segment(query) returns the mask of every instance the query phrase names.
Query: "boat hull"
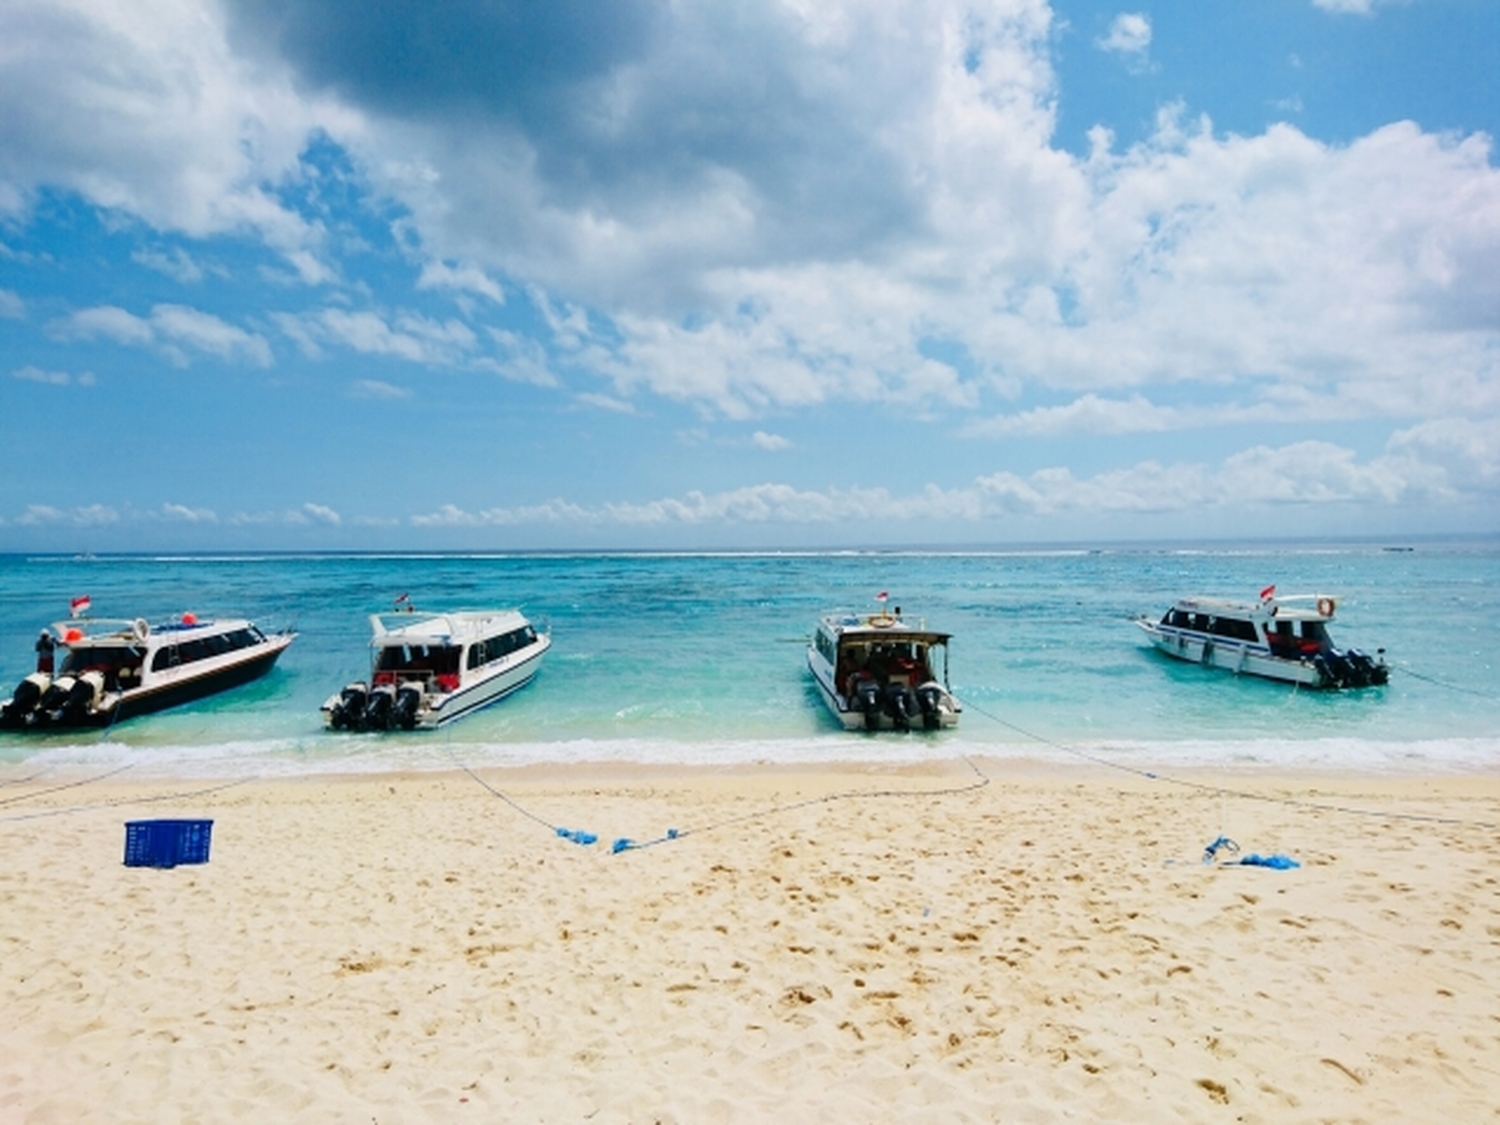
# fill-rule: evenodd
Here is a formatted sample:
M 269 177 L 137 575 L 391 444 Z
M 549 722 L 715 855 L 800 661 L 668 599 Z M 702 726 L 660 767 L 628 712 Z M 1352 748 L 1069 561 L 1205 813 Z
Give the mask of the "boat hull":
M 138 717 L 170 709 L 242 686 L 266 675 L 294 638 L 290 633 L 267 638 L 264 643 L 238 653 L 239 659 L 228 660 L 215 666 L 106 696 L 98 705 L 79 712 L 33 713 L 24 722 L 7 728 L 38 731 L 106 727 Z
M 1167 656 L 1184 662 L 1314 689 L 1339 687 L 1312 659 L 1307 657 L 1290 658 L 1273 655 L 1266 646 L 1228 638 L 1198 634 L 1191 631 L 1163 627 L 1147 618 L 1136 622 L 1157 650 Z M 1385 682 L 1383 675 L 1374 681 L 1376 685 Z
M 543 657 L 549 645 L 543 641 L 526 659 L 481 681 L 443 698 L 439 704 L 419 713 L 416 724 L 417 729 L 435 729 L 494 704 L 528 685 L 539 672 Z
M 408 725 L 372 724 L 367 721 L 350 721 L 343 710 L 343 693 L 336 693 L 328 698 L 321 707 L 325 728 L 331 730 L 387 732 L 400 729 L 423 730 L 436 729 L 495 704 L 527 686 L 536 676 L 551 642 L 547 634 L 538 634 L 535 642 L 520 657 L 472 678 L 456 690 L 449 692 L 432 692 L 430 679 L 422 678 L 412 680 L 421 692 L 421 700 Z M 345 692 L 357 690 L 368 695 L 370 690 L 364 682 L 346 687 Z

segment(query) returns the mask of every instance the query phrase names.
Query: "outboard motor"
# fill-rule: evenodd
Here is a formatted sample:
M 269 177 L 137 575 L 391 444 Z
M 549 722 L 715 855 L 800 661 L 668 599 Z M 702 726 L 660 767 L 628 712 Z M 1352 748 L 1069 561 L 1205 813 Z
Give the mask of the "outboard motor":
M 46 712 L 52 712 L 60 710 L 65 707 L 77 682 L 76 677 L 66 674 L 56 677 L 42 695 L 39 704 L 39 710 Z
M 854 690 L 857 701 L 857 709 L 865 715 L 865 725 L 867 730 L 877 730 L 882 710 L 881 691 L 879 683 L 872 677 L 866 677 L 857 681 Z
M 942 688 L 935 682 L 929 681 L 915 690 L 923 717 L 924 728 L 930 730 L 937 729 L 940 725 L 940 702 L 942 694 Z
M 905 731 L 910 729 L 912 716 L 918 711 L 917 702 L 910 688 L 902 684 L 890 684 L 886 691 L 886 709 L 897 729 Z
M 410 730 L 414 728 L 422 697 L 421 687 L 414 683 L 405 683 L 397 691 L 392 716 L 393 723 L 401 729 Z
M 0 719 L 6 726 L 19 726 L 23 724 L 30 713 L 35 709 L 52 682 L 48 673 L 38 672 L 27 676 L 16 688 L 10 703 L 6 705 Z
M 1377 665 L 1371 657 L 1359 650 L 1351 648 L 1346 653 L 1354 676 L 1357 680 L 1356 686 L 1366 686 L 1385 683 L 1387 674 L 1383 665 Z
M 330 724 L 335 729 L 358 729 L 363 719 L 367 696 L 367 685 L 362 682 L 354 682 L 345 687 L 330 712 Z
M 103 688 L 103 675 L 96 671 L 91 671 L 77 677 L 64 705 L 64 712 L 71 719 L 82 719 L 96 706 Z
M 1337 687 L 1343 688 L 1353 686 L 1359 686 L 1356 677 L 1356 671 L 1347 654 L 1336 649 L 1329 649 L 1327 653 L 1327 664 L 1330 669 Z
M 379 730 L 386 730 L 390 729 L 395 693 L 394 685 L 380 685 L 371 690 L 363 714 L 363 724 L 366 729 Z

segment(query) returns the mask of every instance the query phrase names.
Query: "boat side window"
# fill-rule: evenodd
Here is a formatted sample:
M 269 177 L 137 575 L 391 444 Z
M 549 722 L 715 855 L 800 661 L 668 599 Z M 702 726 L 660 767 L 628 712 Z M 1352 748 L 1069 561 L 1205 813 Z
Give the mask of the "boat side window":
M 1253 623 L 1247 620 L 1227 617 L 1218 617 L 1213 619 L 1211 631 L 1216 635 L 1238 640 L 1257 641 Z
M 1301 637 L 1306 642 L 1312 642 L 1322 645 L 1330 643 L 1327 631 L 1322 622 L 1316 621 L 1302 621 Z
M 231 645 L 227 636 L 220 634 L 205 638 L 204 643 L 208 656 L 218 656 L 230 651 Z
M 826 632 L 819 630 L 815 639 L 816 647 L 820 654 L 831 664 L 836 663 L 835 647 L 833 642 Z
M 127 664 L 133 657 L 138 661 L 139 655 L 136 650 L 111 647 L 85 647 L 69 649 L 62 663 L 61 674 L 75 674 L 94 669 L 109 671 Z

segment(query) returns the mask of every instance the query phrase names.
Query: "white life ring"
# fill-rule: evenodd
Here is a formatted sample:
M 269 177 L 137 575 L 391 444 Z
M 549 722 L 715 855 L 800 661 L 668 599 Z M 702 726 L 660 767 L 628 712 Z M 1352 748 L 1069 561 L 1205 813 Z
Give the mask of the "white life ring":
M 1336 604 L 1335 599 L 1328 597 L 1320 597 L 1317 602 L 1317 610 L 1321 617 L 1332 617 L 1336 608 Z
M 148 638 L 150 631 L 149 623 L 143 618 L 138 618 L 131 622 L 131 630 L 132 634 L 137 641 L 143 642 Z
M 880 613 L 869 617 L 866 622 L 872 626 L 879 628 L 884 628 L 889 627 L 895 624 L 896 618 L 888 613 Z

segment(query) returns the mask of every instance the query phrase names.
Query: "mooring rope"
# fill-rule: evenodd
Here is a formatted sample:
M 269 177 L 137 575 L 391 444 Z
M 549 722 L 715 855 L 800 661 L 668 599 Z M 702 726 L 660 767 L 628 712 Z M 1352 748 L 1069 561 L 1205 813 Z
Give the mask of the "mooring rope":
M 1389 667 L 1406 675 L 1424 682 L 1451 690 L 1491 700 L 1498 699 L 1494 693 L 1486 692 L 1445 681 L 1416 672 L 1403 665 L 1396 664 Z
M 1102 766 L 1151 780 L 1196 790 L 1213 795 L 1220 795 L 1281 805 L 1303 810 L 1341 813 L 1383 819 L 1497 830 L 1500 824 L 1424 814 L 1364 809 L 1351 806 L 1308 801 L 1289 797 L 1281 797 L 1186 779 L 1114 761 L 1039 735 L 1005 720 L 967 700 L 966 707 L 1015 732 L 1042 744 Z
M 6 805 L 65 790 L 79 787 L 109 778 L 133 768 L 132 764 L 128 763 L 104 773 L 47 788 L 0 799 L 0 805 Z
M 149 804 L 172 800 L 196 797 L 229 789 L 257 779 L 253 777 L 244 777 L 195 790 L 134 797 L 126 797 L 88 804 L 11 815 L 0 817 L 0 823 L 11 823 L 71 814 L 81 812 L 140 804 Z M 27 795 L 38 797 L 41 793 Z
M 990 784 L 990 778 L 967 756 L 961 759 L 976 776 L 977 780 L 965 784 L 920 790 L 894 789 L 866 789 L 845 791 L 771 806 L 688 829 L 669 828 L 660 836 L 644 840 L 622 837 L 615 839 L 610 848 L 612 854 L 652 847 L 738 824 L 782 814 L 798 809 L 848 799 L 915 798 L 957 795 L 978 790 Z M 558 826 L 533 812 L 488 782 L 454 754 L 450 745 L 448 749 L 455 765 L 485 789 L 519 814 L 552 832 L 556 836 L 586 846 L 597 843 L 598 835 L 586 831 Z

